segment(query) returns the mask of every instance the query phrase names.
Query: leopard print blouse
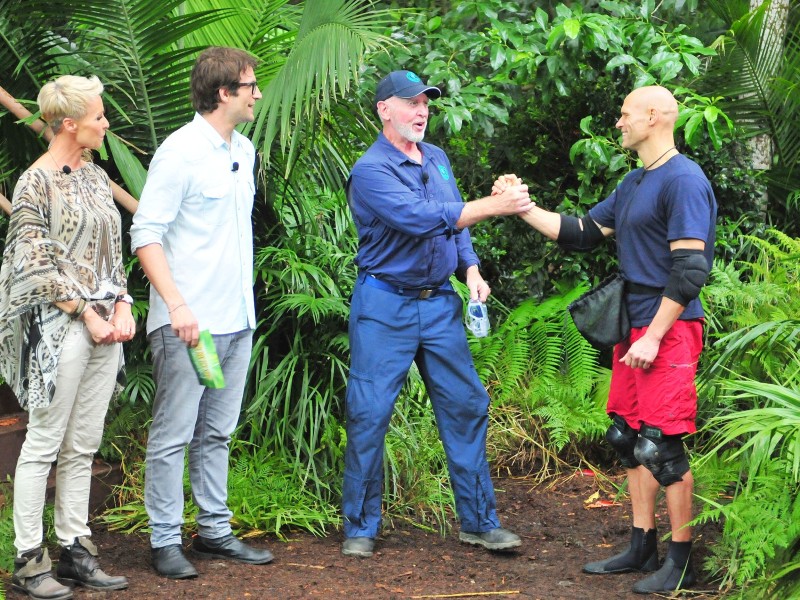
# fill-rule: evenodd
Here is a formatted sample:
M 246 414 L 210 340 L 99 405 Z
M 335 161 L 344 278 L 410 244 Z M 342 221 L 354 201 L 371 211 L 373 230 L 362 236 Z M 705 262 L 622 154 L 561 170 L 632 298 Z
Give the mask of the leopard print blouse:
M 23 173 L 15 188 L 7 237 L 0 272 L 0 374 L 12 389 L 23 408 L 28 409 L 48 406 L 54 393 L 59 356 L 71 318 L 52 303 L 82 298 L 89 302 L 102 317 L 110 318 L 117 293 L 127 286 L 122 259 L 121 219 L 112 197 L 109 178 L 103 169 L 90 162 L 69 174 L 60 171 L 31 168 Z

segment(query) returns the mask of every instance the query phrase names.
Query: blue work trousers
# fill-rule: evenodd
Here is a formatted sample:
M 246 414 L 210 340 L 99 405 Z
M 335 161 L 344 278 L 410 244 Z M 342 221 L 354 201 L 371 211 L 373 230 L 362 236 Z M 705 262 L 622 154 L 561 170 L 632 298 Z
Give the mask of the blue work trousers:
M 500 526 L 486 454 L 489 397 L 477 374 L 467 342 L 462 318 L 463 304 L 458 295 L 442 293 L 427 299 L 417 299 L 369 286 L 359 281 L 354 290 L 349 325 L 351 365 L 346 397 L 347 433 L 343 495 L 344 532 L 346 537 L 376 537 L 381 523 L 384 442 L 394 405 L 407 376 L 412 360 L 416 362 L 430 397 L 440 436 L 444 448 L 462 531 L 483 532 Z

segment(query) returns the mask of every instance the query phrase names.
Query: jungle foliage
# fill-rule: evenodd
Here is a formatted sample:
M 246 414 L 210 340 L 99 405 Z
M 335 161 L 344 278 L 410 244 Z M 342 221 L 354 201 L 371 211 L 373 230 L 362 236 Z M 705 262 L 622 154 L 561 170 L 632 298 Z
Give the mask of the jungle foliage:
M 38 87 L 58 73 L 98 74 L 107 85 L 105 100 L 113 133 L 96 160 L 134 193 L 140 192 L 149 159 L 163 138 L 190 118 L 187 74 L 199 48 L 218 43 L 246 48 L 262 59 L 257 75 L 264 93 L 255 123 L 241 127 L 260 150 L 255 226 L 258 325 L 240 428 L 232 445 L 231 504 L 237 529 L 280 534 L 289 525 L 321 534 L 338 525 L 344 433 L 342 406 L 348 363 L 347 301 L 354 282 L 355 235 L 341 187 L 349 167 L 378 131 L 370 104 L 378 76 L 394 68 L 411 68 L 445 92 L 431 116 L 429 139 L 448 151 L 465 200 L 487 195 L 495 175 L 514 171 L 529 184 L 539 204 L 551 209 L 581 214 L 611 191 L 636 160 L 617 145 L 614 126 L 624 95 L 635 86 L 658 82 L 673 89 L 680 103 L 679 148 L 699 162 L 711 178 L 720 206 L 717 264 L 703 298 L 709 310 L 709 346 L 701 366 L 700 433 L 693 439 L 701 522 L 720 521 L 724 532 L 706 567 L 726 591 L 785 596 L 798 566 L 798 327 L 797 153 L 798 9 L 790 10 L 784 40 L 764 33 L 768 3 L 752 13 L 747 2 L 607 1 L 460 0 L 375 3 L 364 0 L 166 0 L 87 0 L 79 4 L 65 0 L 0 0 L 0 85 L 34 112 Z M 485 276 L 493 286 L 491 336 L 470 341 L 477 368 L 493 399 L 488 450 L 496 468 L 545 477 L 581 463 L 597 468 L 610 457 L 598 443 L 607 425 L 604 408 L 609 376 L 608 357 L 587 345 L 566 316 L 565 305 L 614 267 L 612 244 L 593 255 L 566 255 L 516 219 L 499 219 L 477 225 L 472 232 Z M 386 518 L 408 520 L 420 527 L 446 532 L 456 518 L 445 463 L 424 387 L 413 369 L 386 437 Z M 102 453 L 125 464 L 126 481 L 118 491 L 118 506 L 104 516 L 109 525 L 128 532 L 147 526 L 142 503 L 143 450 L 154 389 L 146 340 L 141 334 L 126 349 L 128 385 L 111 412 Z M 16 177 L 44 148 L 43 142 L 7 113 L 0 113 L 0 192 L 10 197 Z M 747 138 L 766 131 L 775 141 L 774 168 L 767 173 L 751 169 Z M 127 265 L 141 329 L 147 314 L 147 287 L 134 258 Z
M 744 236 L 741 241 L 752 248 L 754 258 L 716 264 L 710 283 L 703 292 L 709 309 L 709 343 L 702 379 L 704 398 L 699 419 L 703 423 L 701 454 L 695 462 L 699 495 L 705 506 L 696 521 L 718 520 L 724 524 L 723 535 L 707 562 L 710 571 L 720 575 L 722 588 L 738 590 L 745 597 L 793 598 L 797 592 L 795 574 L 800 566 L 797 550 L 800 539 L 798 524 L 800 480 L 800 310 L 800 238 L 792 238 L 776 230 L 769 230 L 764 237 Z

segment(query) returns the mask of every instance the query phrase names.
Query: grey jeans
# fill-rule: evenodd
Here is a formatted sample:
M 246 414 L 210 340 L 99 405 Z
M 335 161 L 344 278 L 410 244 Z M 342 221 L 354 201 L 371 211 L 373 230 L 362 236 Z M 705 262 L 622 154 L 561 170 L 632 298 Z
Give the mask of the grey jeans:
M 200 384 L 190 361 L 186 346 L 167 325 L 154 331 L 148 336 L 152 352 L 157 390 L 153 408 L 153 419 L 147 443 L 145 484 L 145 505 L 152 529 L 151 546 L 155 548 L 181 543 L 184 501 L 183 478 L 185 448 L 189 447 L 189 477 L 193 499 L 199 510 L 196 520 L 199 534 L 207 538 L 217 538 L 231 533 L 230 519 L 232 514 L 227 505 L 227 484 L 230 437 L 238 421 L 252 347 L 252 329 L 232 334 L 213 336 L 226 384 L 225 389 L 210 389 Z

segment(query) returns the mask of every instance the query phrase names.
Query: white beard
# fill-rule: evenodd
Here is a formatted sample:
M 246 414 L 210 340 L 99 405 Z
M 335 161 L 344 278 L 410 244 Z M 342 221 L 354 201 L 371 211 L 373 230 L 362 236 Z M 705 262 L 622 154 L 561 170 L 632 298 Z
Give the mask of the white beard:
M 395 128 L 400 135 L 406 139 L 411 142 L 416 143 L 423 141 L 425 133 L 424 129 L 419 132 L 415 132 L 412 127 L 413 126 L 402 124 L 404 125 L 396 124 Z

